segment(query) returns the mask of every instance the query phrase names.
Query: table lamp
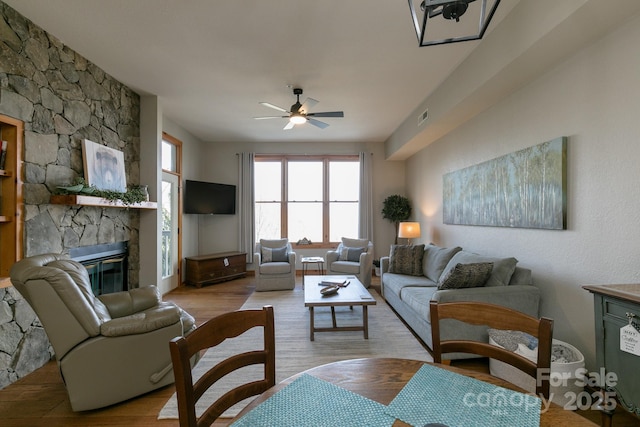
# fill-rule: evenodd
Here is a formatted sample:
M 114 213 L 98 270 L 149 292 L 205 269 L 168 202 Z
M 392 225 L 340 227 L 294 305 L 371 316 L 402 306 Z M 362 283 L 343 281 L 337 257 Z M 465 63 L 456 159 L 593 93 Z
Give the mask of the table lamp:
M 420 228 L 420 224 L 417 222 L 400 222 L 399 227 L 398 238 L 406 238 L 409 245 L 411 244 L 411 238 L 419 238 L 421 234 Z

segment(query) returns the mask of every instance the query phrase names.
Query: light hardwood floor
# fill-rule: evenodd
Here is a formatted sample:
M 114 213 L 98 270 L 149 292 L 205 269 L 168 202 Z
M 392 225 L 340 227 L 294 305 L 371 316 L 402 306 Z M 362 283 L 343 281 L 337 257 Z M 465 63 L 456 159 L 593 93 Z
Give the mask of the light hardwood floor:
M 157 414 L 174 391 L 173 386 L 169 386 L 123 403 L 108 408 L 80 413 L 75 413 L 71 410 L 63 383 L 54 360 L 26 377 L 0 391 L 0 425 L 4 427 L 68 427 L 120 426 L 125 427 L 170 426 L 178 426 L 178 420 L 157 420 Z M 180 288 L 167 295 L 164 299 L 176 302 L 195 317 L 197 324 L 222 313 L 240 308 L 254 289 L 253 276 L 208 286 L 198 289 L 189 286 Z M 613 417 L 613 427 L 624 427 L 639 426 L 640 422 L 635 418 L 621 411 Z M 462 367 L 486 371 L 486 364 L 475 362 Z M 596 413 L 587 412 L 582 415 L 599 423 L 600 416 Z M 218 427 L 227 425 L 228 420 L 219 420 L 213 425 Z M 372 285 L 374 289 L 379 289 L 379 279 L 375 277 Z M 302 280 L 298 277 L 298 287 Z

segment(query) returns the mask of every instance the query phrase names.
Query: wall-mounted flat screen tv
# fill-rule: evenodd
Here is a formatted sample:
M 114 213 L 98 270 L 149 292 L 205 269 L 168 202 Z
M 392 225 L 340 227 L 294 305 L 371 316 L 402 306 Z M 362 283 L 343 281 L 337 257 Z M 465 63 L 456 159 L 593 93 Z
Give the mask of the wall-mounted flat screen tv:
M 223 214 L 230 215 L 235 214 L 236 206 L 236 185 L 206 182 L 200 181 L 186 180 L 185 183 L 183 205 L 184 214 Z

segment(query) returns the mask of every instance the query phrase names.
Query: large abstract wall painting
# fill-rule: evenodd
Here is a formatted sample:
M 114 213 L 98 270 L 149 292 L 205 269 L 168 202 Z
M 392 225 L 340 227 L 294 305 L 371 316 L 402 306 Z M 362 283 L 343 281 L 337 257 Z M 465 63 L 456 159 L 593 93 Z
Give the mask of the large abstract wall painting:
M 567 137 L 561 137 L 550 141 L 463 169 L 445 174 L 443 178 L 443 222 L 449 224 L 550 229 L 562 230 L 566 228 L 566 157 Z

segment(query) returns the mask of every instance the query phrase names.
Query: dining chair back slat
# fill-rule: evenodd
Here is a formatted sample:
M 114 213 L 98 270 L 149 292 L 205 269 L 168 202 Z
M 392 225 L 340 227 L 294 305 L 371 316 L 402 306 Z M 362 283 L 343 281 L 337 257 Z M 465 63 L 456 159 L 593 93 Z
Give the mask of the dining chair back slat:
M 235 404 L 249 397 L 261 394 L 275 384 L 275 344 L 274 311 L 272 306 L 268 305 L 259 310 L 241 310 L 223 314 L 207 321 L 187 336 L 175 338 L 169 342 L 174 374 L 180 427 L 199 427 L 210 426 L 228 409 Z M 231 356 L 210 368 L 194 383 L 189 361 L 193 355 L 207 349 L 217 346 L 227 339 L 237 337 L 255 327 L 263 327 L 264 348 Z M 199 398 L 219 380 L 234 371 L 246 366 L 264 364 L 264 377 L 228 390 L 207 408 L 198 419 L 195 407 Z
M 496 359 L 515 367 L 530 376 L 536 379 L 536 394 L 549 399 L 550 384 L 549 379 L 551 357 L 553 320 L 544 317 L 539 319 L 506 307 L 493 304 L 477 302 L 463 302 L 441 303 L 430 301 L 430 313 L 433 343 L 433 355 L 435 363 L 442 363 L 442 355 L 449 353 L 466 353 Z M 522 331 L 538 339 L 537 361 L 534 362 L 505 348 L 484 342 L 469 340 L 441 339 L 440 332 L 440 322 L 444 319 L 454 319 L 472 325 L 485 325 L 490 328 L 503 330 Z

